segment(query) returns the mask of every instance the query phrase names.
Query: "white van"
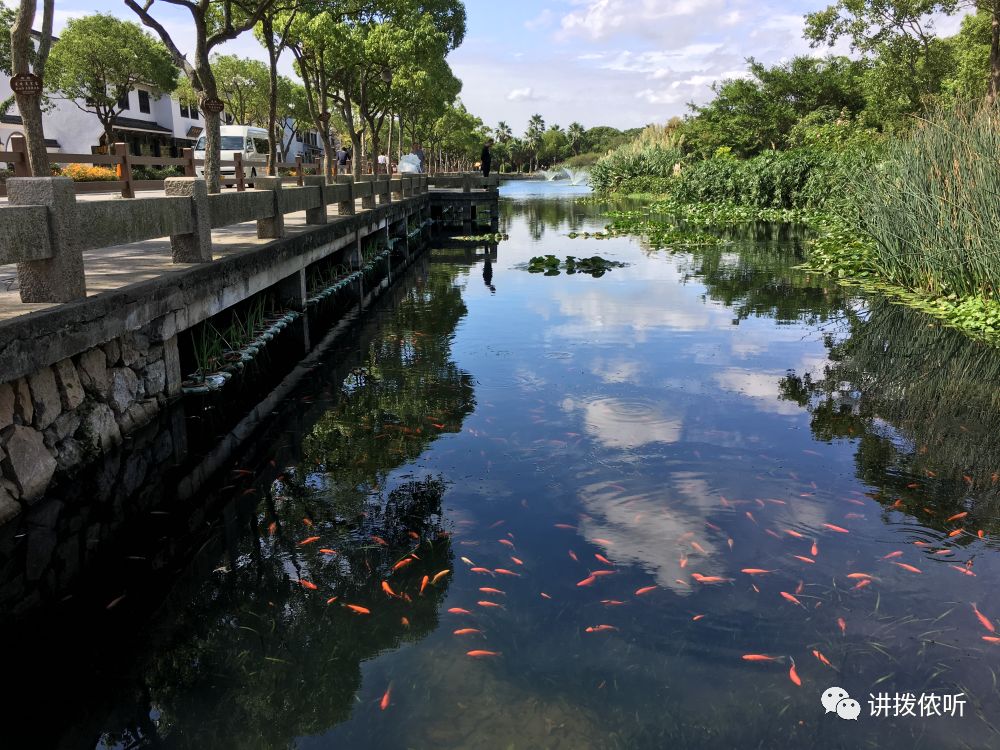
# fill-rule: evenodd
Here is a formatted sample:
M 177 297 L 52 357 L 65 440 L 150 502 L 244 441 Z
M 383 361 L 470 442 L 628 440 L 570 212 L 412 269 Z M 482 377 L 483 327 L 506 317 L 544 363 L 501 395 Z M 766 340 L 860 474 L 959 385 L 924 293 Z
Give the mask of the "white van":
M 266 172 L 268 149 L 268 137 L 266 129 L 254 127 L 231 125 L 222 125 L 221 129 L 221 160 L 223 164 L 220 169 L 222 177 L 235 177 L 235 167 L 224 162 L 233 162 L 234 153 L 241 153 L 245 178 L 250 183 L 259 174 L 264 176 Z M 195 160 L 205 160 L 206 136 L 203 132 L 197 141 L 194 150 Z M 195 173 L 200 177 L 204 177 L 204 166 L 198 166 Z

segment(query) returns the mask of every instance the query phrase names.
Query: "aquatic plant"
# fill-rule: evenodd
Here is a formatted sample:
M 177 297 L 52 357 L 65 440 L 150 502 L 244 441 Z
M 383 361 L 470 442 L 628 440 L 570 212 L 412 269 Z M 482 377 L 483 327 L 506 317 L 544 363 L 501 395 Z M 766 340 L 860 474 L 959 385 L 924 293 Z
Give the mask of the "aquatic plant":
M 592 256 L 588 258 L 577 258 L 573 256 L 566 256 L 565 261 L 560 261 L 556 256 L 550 255 L 532 257 L 527 266 L 527 270 L 532 273 L 543 273 L 547 275 L 559 275 L 560 269 L 565 271 L 569 276 L 578 273 L 590 275 L 596 278 L 602 276 L 611 269 L 625 267 L 629 264 L 608 260 L 598 256 Z

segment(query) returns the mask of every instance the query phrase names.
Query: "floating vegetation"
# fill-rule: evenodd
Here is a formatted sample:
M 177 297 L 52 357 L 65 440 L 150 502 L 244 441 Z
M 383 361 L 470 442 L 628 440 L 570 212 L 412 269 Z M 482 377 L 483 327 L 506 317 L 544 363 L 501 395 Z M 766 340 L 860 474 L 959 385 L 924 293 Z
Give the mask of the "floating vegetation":
M 573 256 L 567 256 L 565 261 L 560 261 L 555 255 L 531 257 L 526 269 L 532 273 L 542 273 L 548 276 L 559 275 L 562 270 L 569 275 L 579 273 L 591 275 L 596 278 L 602 276 L 611 269 L 625 267 L 629 264 L 608 260 L 598 256 L 594 256 L 587 258 L 577 258 Z
M 502 241 L 509 240 L 509 235 L 500 233 L 492 233 L 488 234 L 463 236 L 457 236 L 452 238 L 453 240 L 460 241 L 488 243 L 499 243 Z
M 262 297 L 254 301 L 243 314 L 233 313 L 229 325 L 221 330 L 208 320 L 194 330 L 192 339 L 195 361 L 197 369 L 182 382 L 183 393 L 206 393 L 220 389 L 231 379 L 233 374 L 244 369 L 274 337 L 301 315 L 295 311 L 273 311 L 269 314 L 265 312 L 267 301 Z

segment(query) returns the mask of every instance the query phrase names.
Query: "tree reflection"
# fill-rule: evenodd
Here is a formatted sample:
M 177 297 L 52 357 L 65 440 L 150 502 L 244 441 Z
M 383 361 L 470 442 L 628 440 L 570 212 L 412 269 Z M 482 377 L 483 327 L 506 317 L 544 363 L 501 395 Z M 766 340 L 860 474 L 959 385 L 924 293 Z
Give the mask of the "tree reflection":
M 920 312 L 874 299 L 866 314 L 851 314 L 848 337 L 827 341 L 831 363 L 819 379 L 790 372 L 781 382 L 782 397 L 810 410 L 813 436 L 825 442 L 848 439 L 857 440 L 856 464 L 859 478 L 878 489 L 877 497 L 885 504 L 917 515 L 925 524 L 939 527 L 948 516 L 966 509 L 965 502 L 974 501 L 965 525 L 973 530 L 999 528 L 992 518 L 1000 492 L 1000 453 L 995 435 L 1000 434 L 1000 392 L 993 385 L 1000 376 L 1000 352 L 937 323 Z

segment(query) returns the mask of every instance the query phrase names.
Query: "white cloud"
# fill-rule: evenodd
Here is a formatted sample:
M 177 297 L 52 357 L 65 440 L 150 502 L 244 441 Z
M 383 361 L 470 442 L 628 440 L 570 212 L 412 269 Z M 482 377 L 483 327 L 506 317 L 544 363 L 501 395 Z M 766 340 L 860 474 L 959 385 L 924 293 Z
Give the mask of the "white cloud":
M 513 102 L 520 101 L 536 101 L 540 99 L 540 97 L 536 95 L 531 87 L 514 89 L 508 92 L 506 99 Z
M 550 9 L 546 8 L 537 16 L 524 22 L 524 27 L 530 31 L 535 31 L 549 27 L 553 24 L 555 17 L 553 13 Z

